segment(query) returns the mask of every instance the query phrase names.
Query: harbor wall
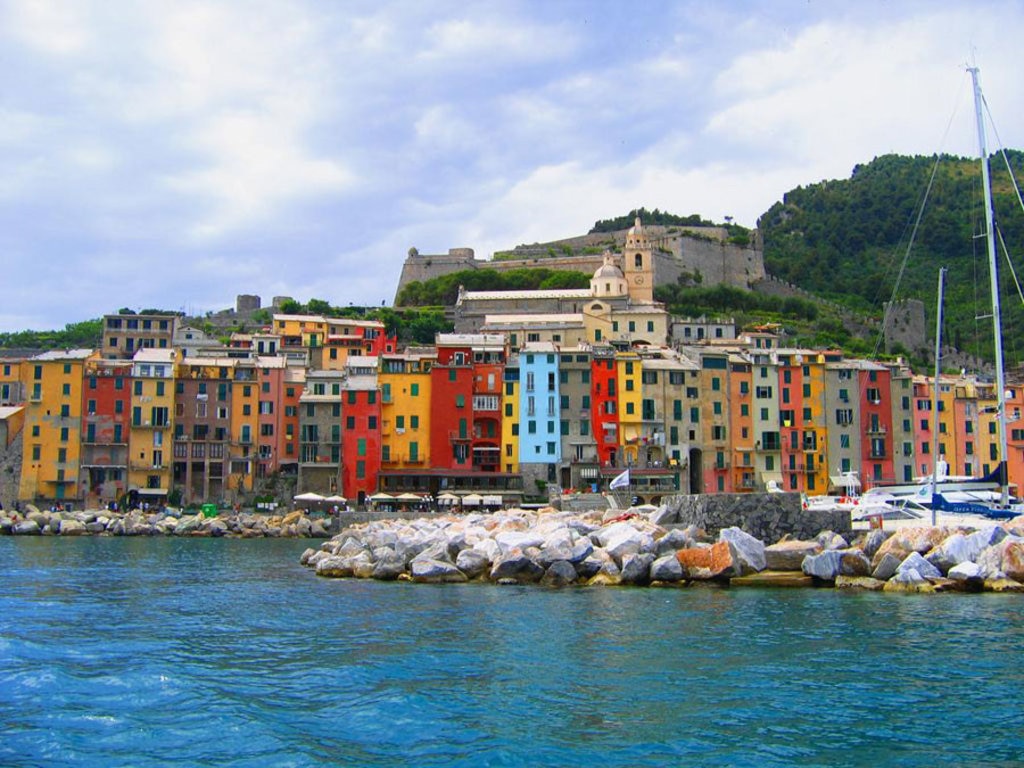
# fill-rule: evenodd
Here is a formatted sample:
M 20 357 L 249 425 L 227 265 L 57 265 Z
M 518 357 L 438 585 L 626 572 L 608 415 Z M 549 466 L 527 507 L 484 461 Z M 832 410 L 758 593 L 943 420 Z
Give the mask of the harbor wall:
M 721 529 L 735 526 L 765 542 L 777 542 L 787 534 L 794 538 L 811 539 L 824 530 L 831 530 L 845 535 L 853 530 L 850 512 L 809 510 L 803 508 L 801 495 L 796 493 L 745 494 L 708 494 L 671 496 L 663 500 L 669 516 L 662 519 L 662 524 L 684 526 L 695 525 L 715 537 Z

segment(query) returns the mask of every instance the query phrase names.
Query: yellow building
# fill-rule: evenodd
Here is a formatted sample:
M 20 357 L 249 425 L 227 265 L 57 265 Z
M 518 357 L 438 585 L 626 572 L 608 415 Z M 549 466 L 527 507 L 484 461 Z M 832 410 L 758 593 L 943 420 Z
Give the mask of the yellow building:
M 501 427 L 502 436 L 501 464 L 506 474 L 519 473 L 519 430 L 520 426 L 519 417 L 520 410 L 519 406 L 520 388 L 518 359 L 510 358 L 505 367 L 501 401 L 502 414 Z
M 623 456 L 626 466 L 637 465 L 640 459 L 639 450 L 643 437 L 641 360 L 636 352 L 630 351 L 616 354 L 616 370 L 619 417 L 619 438 Z
M 389 354 L 380 356 L 378 379 L 381 395 L 381 470 L 388 471 L 409 469 L 417 471 L 430 466 L 430 409 L 432 389 L 430 372 L 436 359 L 436 351 L 425 353 Z M 413 443 L 417 444 L 414 457 L 410 450 Z
M 259 430 L 260 386 L 257 380 L 255 363 L 251 361 L 239 361 L 234 370 L 231 388 L 230 466 L 226 484 L 227 490 L 232 494 L 242 493 L 252 491 L 257 463 L 257 435 Z
M 0 405 L 16 405 L 25 401 L 27 388 L 25 382 L 29 368 L 26 361 L 18 359 L 4 359 L 0 365 Z
M 80 475 L 80 458 L 84 368 L 86 360 L 97 356 L 91 349 L 46 352 L 25 362 L 28 388 L 25 415 L 22 466 L 19 490 L 19 499 L 37 503 L 61 503 L 69 501 L 81 501 L 84 497 L 84 484 Z
M 175 382 L 177 354 L 173 349 L 154 349 L 146 348 L 137 352 L 132 360 L 131 421 L 129 443 L 129 492 L 136 491 L 140 501 L 158 502 L 165 501 L 170 490 L 173 444 L 173 428 L 175 408 Z

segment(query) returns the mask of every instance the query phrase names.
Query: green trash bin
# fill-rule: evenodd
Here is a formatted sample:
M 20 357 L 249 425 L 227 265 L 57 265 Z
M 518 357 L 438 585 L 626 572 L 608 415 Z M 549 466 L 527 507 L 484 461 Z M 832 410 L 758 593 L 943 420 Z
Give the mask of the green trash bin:
M 203 516 L 208 518 L 217 516 L 218 510 L 216 504 L 210 503 L 206 503 L 201 506 L 201 509 Z

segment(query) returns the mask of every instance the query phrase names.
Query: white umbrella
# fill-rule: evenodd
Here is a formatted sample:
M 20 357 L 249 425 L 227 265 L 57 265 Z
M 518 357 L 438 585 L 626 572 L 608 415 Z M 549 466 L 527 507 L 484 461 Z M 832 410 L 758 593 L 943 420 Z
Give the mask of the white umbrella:
M 409 502 L 418 502 L 422 500 L 421 497 L 411 493 L 403 493 L 394 498 L 398 501 Z
M 439 504 L 448 505 L 454 504 L 459 502 L 459 497 L 456 495 L 448 492 L 444 492 L 438 495 L 437 500 Z
M 381 492 L 370 496 L 371 501 L 392 501 L 396 498 L 388 493 Z
M 483 497 L 477 494 L 469 494 L 461 498 L 463 506 L 475 506 L 480 505 L 483 501 Z
M 347 502 L 347 500 L 345 497 L 338 495 L 333 495 L 326 498 L 325 501 L 332 503 L 339 504 L 343 504 Z
M 503 502 L 501 495 L 488 495 L 483 497 L 482 502 L 483 506 L 501 506 Z
M 326 500 L 324 496 L 313 492 L 305 492 L 307 493 L 300 494 L 293 497 L 294 501 L 315 502 L 321 502 Z

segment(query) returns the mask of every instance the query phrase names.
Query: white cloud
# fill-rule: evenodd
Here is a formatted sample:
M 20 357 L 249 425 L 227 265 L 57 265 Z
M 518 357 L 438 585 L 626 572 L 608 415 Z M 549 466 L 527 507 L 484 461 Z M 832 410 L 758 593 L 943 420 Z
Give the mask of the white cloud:
M 580 234 L 595 222 L 641 205 L 717 219 L 729 214 L 747 226 L 793 186 L 848 175 L 853 165 L 884 153 L 975 152 L 968 92 L 961 93 L 962 134 L 939 146 L 972 45 L 976 46 L 986 92 L 1006 144 L 1024 147 L 1016 41 L 1024 30 L 1024 11 L 1011 2 L 890 4 L 752 3 L 738 9 L 725 4 L 553 4 L 530 0 L 496 5 L 404 0 L 335 5 L 303 0 L 251 0 L 247 2 L 83 0 L 73 3 L 0 0 L 0 164 L 0 243 L 10 266 L 5 278 L 26 288 L 8 297 L 6 327 L 37 322 L 41 309 L 31 296 L 59 289 L 67 300 L 47 309 L 54 325 L 119 306 L 126 291 L 141 305 L 221 308 L 238 291 L 325 298 L 335 303 L 390 300 L 408 246 L 435 253 L 466 245 L 483 257 L 498 248 Z M 97 280 L 66 279 L 94 269 Z M 55 264 L 44 277 L 34 265 Z
M 426 31 L 427 46 L 418 54 L 423 61 L 469 61 L 477 65 L 486 67 L 506 59 L 535 62 L 565 57 L 573 50 L 576 41 L 565 29 L 505 17 L 476 19 L 468 18 L 448 19 L 433 23 Z
M 6 22 L 11 33 L 24 43 L 45 54 L 55 56 L 70 56 L 81 52 L 91 41 L 86 19 L 89 8 L 82 5 L 51 0 L 20 0 L 7 5 Z

